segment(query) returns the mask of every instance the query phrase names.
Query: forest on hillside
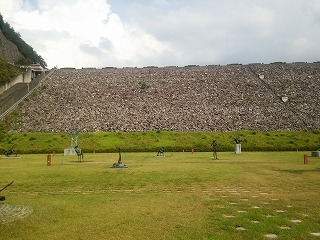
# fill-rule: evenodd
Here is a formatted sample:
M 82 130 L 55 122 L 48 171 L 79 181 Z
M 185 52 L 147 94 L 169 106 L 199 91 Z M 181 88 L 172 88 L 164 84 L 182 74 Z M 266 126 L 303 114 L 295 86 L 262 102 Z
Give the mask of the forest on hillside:
M 38 55 L 36 51 L 22 39 L 20 34 L 15 31 L 10 25 L 10 24 L 4 21 L 2 16 L 0 13 L 0 29 L 6 38 L 10 41 L 16 45 L 19 51 L 22 55 L 23 57 L 18 60 L 15 64 L 22 65 L 28 65 L 34 63 L 40 63 L 44 68 L 47 67 L 47 64 L 43 58 L 39 55 Z

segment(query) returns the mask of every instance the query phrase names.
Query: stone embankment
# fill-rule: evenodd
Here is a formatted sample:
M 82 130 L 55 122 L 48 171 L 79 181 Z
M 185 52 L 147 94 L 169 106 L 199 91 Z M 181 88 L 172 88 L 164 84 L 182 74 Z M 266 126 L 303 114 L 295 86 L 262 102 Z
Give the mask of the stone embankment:
M 192 131 L 227 131 L 244 129 L 265 131 L 282 130 L 319 129 L 320 79 L 320 63 L 293 63 L 291 64 L 262 64 L 192 67 L 141 68 L 101 69 L 58 69 L 42 83 L 41 91 L 31 97 L 20 107 L 21 115 L 21 123 L 14 130 L 21 131 L 68 132 L 75 129 L 88 132 L 103 131 L 140 131 L 155 130 Z

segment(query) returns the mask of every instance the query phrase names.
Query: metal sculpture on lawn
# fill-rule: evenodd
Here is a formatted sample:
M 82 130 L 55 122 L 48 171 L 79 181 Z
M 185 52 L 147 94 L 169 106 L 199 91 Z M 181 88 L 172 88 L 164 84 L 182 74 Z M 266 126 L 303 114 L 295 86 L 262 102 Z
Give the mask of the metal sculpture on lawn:
M 83 155 L 83 151 L 78 147 L 78 145 L 74 147 L 74 149 L 78 157 L 78 162 L 80 162 L 84 161 Z
M 217 160 L 218 159 L 217 154 L 217 141 L 215 140 L 214 139 L 211 145 L 213 150 L 213 154 L 212 159 L 216 159 Z
M 4 150 L 4 153 L 6 157 L 10 157 L 12 155 L 10 154 L 15 154 L 17 157 L 17 155 L 14 149 L 14 144 L 10 149 L 6 150 Z
M 235 143 L 234 146 L 234 150 L 235 154 L 241 154 L 241 144 L 242 140 L 240 139 L 240 135 L 239 132 L 235 138 L 233 138 L 233 139 Z
M 238 135 L 235 139 L 234 137 L 235 144 L 241 144 L 242 141 Z
M 158 151 L 157 156 L 164 156 L 164 151 L 165 151 L 164 147 L 161 147 Z
M 122 163 L 121 150 L 120 146 L 118 150 L 119 150 L 119 157 L 118 162 L 113 164 L 111 168 L 128 168 L 128 166 L 126 166 L 126 165 Z
M 13 181 L 11 182 L 2 188 L 0 191 L 1 192 L 5 189 L 11 185 L 13 185 L 11 184 L 15 181 Z M 4 201 L 5 199 L 5 197 L 4 196 L 0 196 L 0 201 Z
M 78 146 L 78 136 L 81 131 L 79 130 L 75 130 L 70 132 L 70 136 L 71 140 L 70 145 L 71 148 L 76 148 L 74 147 Z

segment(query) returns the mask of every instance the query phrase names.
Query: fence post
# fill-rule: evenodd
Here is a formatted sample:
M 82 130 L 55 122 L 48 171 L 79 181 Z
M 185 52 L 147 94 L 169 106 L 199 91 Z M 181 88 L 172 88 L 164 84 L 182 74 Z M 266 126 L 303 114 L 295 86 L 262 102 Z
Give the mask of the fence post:
M 51 166 L 51 154 L 48 154 L 47 157 L 47 166 Z

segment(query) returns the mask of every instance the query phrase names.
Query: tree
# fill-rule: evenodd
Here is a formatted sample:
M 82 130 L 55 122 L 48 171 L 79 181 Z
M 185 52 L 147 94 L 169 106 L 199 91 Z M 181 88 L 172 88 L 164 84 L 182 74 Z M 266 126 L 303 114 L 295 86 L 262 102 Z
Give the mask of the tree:
M 4 84 L 8 81 L 12 79 L 14 77 L 18 75 L 19 75 L 20 72 L 19 69 L 9 64 L 4 60 L 0 58 L 0 86 Z

